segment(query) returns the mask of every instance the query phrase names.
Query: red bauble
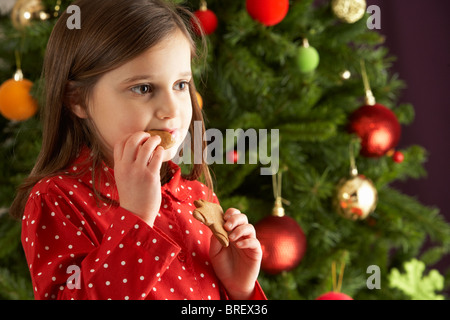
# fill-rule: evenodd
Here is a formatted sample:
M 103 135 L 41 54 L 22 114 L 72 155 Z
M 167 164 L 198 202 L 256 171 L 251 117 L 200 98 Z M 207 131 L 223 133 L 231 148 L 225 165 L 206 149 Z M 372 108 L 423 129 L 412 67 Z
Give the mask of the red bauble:
M 349 131 L 357 134 L 361 139 L 361 155 L 368 157 L 380 157 L 386 154 L 386 152 L 395 147 L 399 141 L 401 132 L 401 128 L 397 118 L 391 110 L 380 104 L 373 105 L 364 105 L 352 113 L 349 119 L 350 120 Z
M 234 150 L 230 150 L 232 151 L 227 152 L 227 163 L 232 163 L 236 164 L 237 163 L 239 159 L 239 155 L 238 151 Z
M 315 299 L 318 300 L 354 300 L 354 299 L 344 293 L 331 291 L 324 294 Z
M 218 20 L 216 16 L 212 11 L 208 9 L 202 8 L 202 9 L 195 11 L 194 14 L 198 21 L 191 21 L 194 30 L 196 34 L 201 35 L 203 29 L 203 33 L 207 35 L 212 34 L 216 29 L 218 25 Z
M 397 151 L 393 154 L 392 158 L 394 162 L 398 163 L 402 163 L 404 160 L 404 154 L 402 152 L 398 151 Z
M 272 274 L 277 274 L 283 271 L 288 271 L 294 268 L 299 264 L 305 253 L 306 249 L 306 238 L 303 231 L 294 219 L 287 216 L 277 217 L 279 216 L 269 216 L 258 222 L 255 226 L 257 239 L 260 241 L 263 253 L 261 269 L 267 273 Z
M 287 13 L 289 8 L 289 0 L 246 0 L 246 8 L 250 16 L 254 19 L 258 21 L 267 26 L 272 26 L 277 24 L 283 20 Z

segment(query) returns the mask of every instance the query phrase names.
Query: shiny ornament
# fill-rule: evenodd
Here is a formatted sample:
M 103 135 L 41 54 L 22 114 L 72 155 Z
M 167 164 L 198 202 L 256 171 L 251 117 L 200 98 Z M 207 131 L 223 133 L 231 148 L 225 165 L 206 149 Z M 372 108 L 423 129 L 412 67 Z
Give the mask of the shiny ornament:
M 363 175 L 356 175 L 349 178 L 350 179 L 345 178 L 340 181 L 337 186 L 337 191 L 334 200 L 334 205 L 337 212 L 342 216 L 348 219 L 355 220 L 361 220 L 366 218 L 369 214 L 375 210 L 378 198 L 377 191 L 372 181 Z
M 11 14 L 11 20 L 13 25 L 16 29 L 20 30 L 27 26 L 34 20 L 46 20 L 51 16 L 44 11 L 44 7 L 41 0 L 17 0 L 17 1 L 12 9 Z
M 391 149 L 395 148 L 399 141 L 401 133 L 401 128 L 396 116 L 391 110 L 380 104 L 376 104 L 372 105 L 365 105 L 359 108 L 350 115 L 349 120 L 349 131 L 358 135 L 361 140 L 361 155 L 368 157 L 380 157 L 386 154 Z
M 294 219 L 287 216 L 269 216 L 258 222 L 255 226 L 257 239 L 259 240 L 263 253 L 261 269 L 269 274 L 277 274 L 283 271 L 288 271 L 296 267 L 300 262 L 306 251 L 306 238 L 304 232 Z
M 194 31 L 197 35 L 201 35 L 203 30 L 203 34 L 208 35 L 212 34 L 217 28 L 218 24 L 218 20 L 214 12 L 208 9 L 204 0 L 201 5 L 200 9 L 194 12 L 194 16 L 196 17 L 197 21 L 191 21 Z
M 337 18 L 344 22 L 349 23 L 354 23 L 359 20 L 363 17 L 366 11 L 366 0 L 332 0 L 331 7 L 333 12 Z
M 289 0 L 246 0 L 246 7 L 247 11 L 252 18 L 257 21 L 267 26 L 271 26 L 275 25 L 279 23 L 284 19 L 288 12 L 289 8 Z
M 313 71 L 318 67 L 320 59 L 319 55 L 317 51 L 314 47 L 310 46 L 308 41 L 306 38 L 303 40 L 303 44 L 299 49 L 297 55 L 297 64 L 300 71 L 300 72 L 304 73 L 308 73 Z
M 397 163 L 402 163 L 404 160 L 404 154 L 402 152 L 398 151 L 394 152 L 394 153 L 392 157 L 393 161 Z
M 35 115 L 38 109 L 37 101 L 31 96 L 30 91 L 33 84 L 30 80 L 19 78 L 17 79 L 10 79 L 4 82 L 0 87 L 0 113 L 6 118 L 10 120 L 20 121 L 25 120 Z
M 227 163 L 231 163 L 235 164 L 238 163 L 239 158 L 239 154 L 237 150 L 229 150 L 226 155 L 227 159 Z
M 316 300 L 354 300 L 354 299 L 344 293 L 331 291 L 323 294 L 316 298 Z
M 201 110 L 203 107 L 203 100 L 201 95 L 197 92 L 196 91 L 196 96 L 198 105 Z

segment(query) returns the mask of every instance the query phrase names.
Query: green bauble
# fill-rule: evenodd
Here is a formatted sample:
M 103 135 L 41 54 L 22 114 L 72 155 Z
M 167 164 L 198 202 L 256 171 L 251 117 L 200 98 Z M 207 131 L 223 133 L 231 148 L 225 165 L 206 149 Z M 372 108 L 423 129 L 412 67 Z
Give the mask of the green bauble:
M 314 47 L 308 46 L 302 46 L 301 48 L 300 46 L 297 56 L 297 62 L 300 72 L 304 73 L 308 73 L 314 71 L 317 67 L 319 64 L 320 59 L 317 51 Z

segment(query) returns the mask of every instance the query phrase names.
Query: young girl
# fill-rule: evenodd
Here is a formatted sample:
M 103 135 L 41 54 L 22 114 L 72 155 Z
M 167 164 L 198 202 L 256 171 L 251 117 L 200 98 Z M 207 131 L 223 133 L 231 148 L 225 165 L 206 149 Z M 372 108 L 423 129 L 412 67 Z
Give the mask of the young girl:
M 190 62 L 196 51 L 186 21 L 191 15 L 186 11 L 158 0 L 112 0 L 104 1 L 82 0 L 74 3 L 81 11 L 81 29 L 70 29 L 65 25 L 69 15 L 65 12 L 57 22 L 49 39 L 44 65 L 46 103 L 42 110 L 43 128 L 42 149 L 34 169 L 20 189 L 11 209 L 12 214 L 22 218 L 22 241 L 31 275 L 35 299 L 265 299 L 257 280 L 262 253 L 254 230 L 244 214 L 233 208 L 226 210 L 224 227 L 229 233 L 230 245 L 224 248 L 205 225 L 193 218 L 194 200 L 201 199 L 219 202 L 210 188 L 211 180 L 206 164 L 195 164 L 187 176 L 171 161 L 189 131 L 192 136 L 194 121 L 204 121 L 196 100 Z M 153 129 L 169 131 L 177 143 L 166 151 L 159 145 L 161 139 L 146 132 Z M 195 179 L 204 178 L 205 185 Z

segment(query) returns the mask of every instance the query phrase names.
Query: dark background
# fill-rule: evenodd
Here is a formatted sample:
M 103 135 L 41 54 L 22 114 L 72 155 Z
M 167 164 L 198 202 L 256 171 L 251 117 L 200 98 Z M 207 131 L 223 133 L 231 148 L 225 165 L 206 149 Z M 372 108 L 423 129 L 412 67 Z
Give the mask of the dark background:
M 449 187 L 450 169 L 450 124 L 450 21 L 450 1 L 436 0 L 367 0 L 367 6 L 374 5 L 379 6 L 381 13 L 381 27 L 378 31 L 386 37 L 386 45 L 389 49 L 391 54 L 397 57 L 392 71 L 399 74 L 400 78 L 405 81 L 407 88 L 403 90 L 399 102 L 413 103 L 416 115 L 415 120 L 411 125 L 402 127 L 402 134 L 398 149 L 415 144 L 423 146 L 428 152 L 428 160 L 425 165 L 428 174 L 425 178 L 403 182 L 396 182 L 393 186 L 405 193 L 415 197 L 423 204 L 440 208 L 441 215 L 450 223 Z M 450 267 L 450 257 L 448 256 L 434 267 L 443 272 Z

